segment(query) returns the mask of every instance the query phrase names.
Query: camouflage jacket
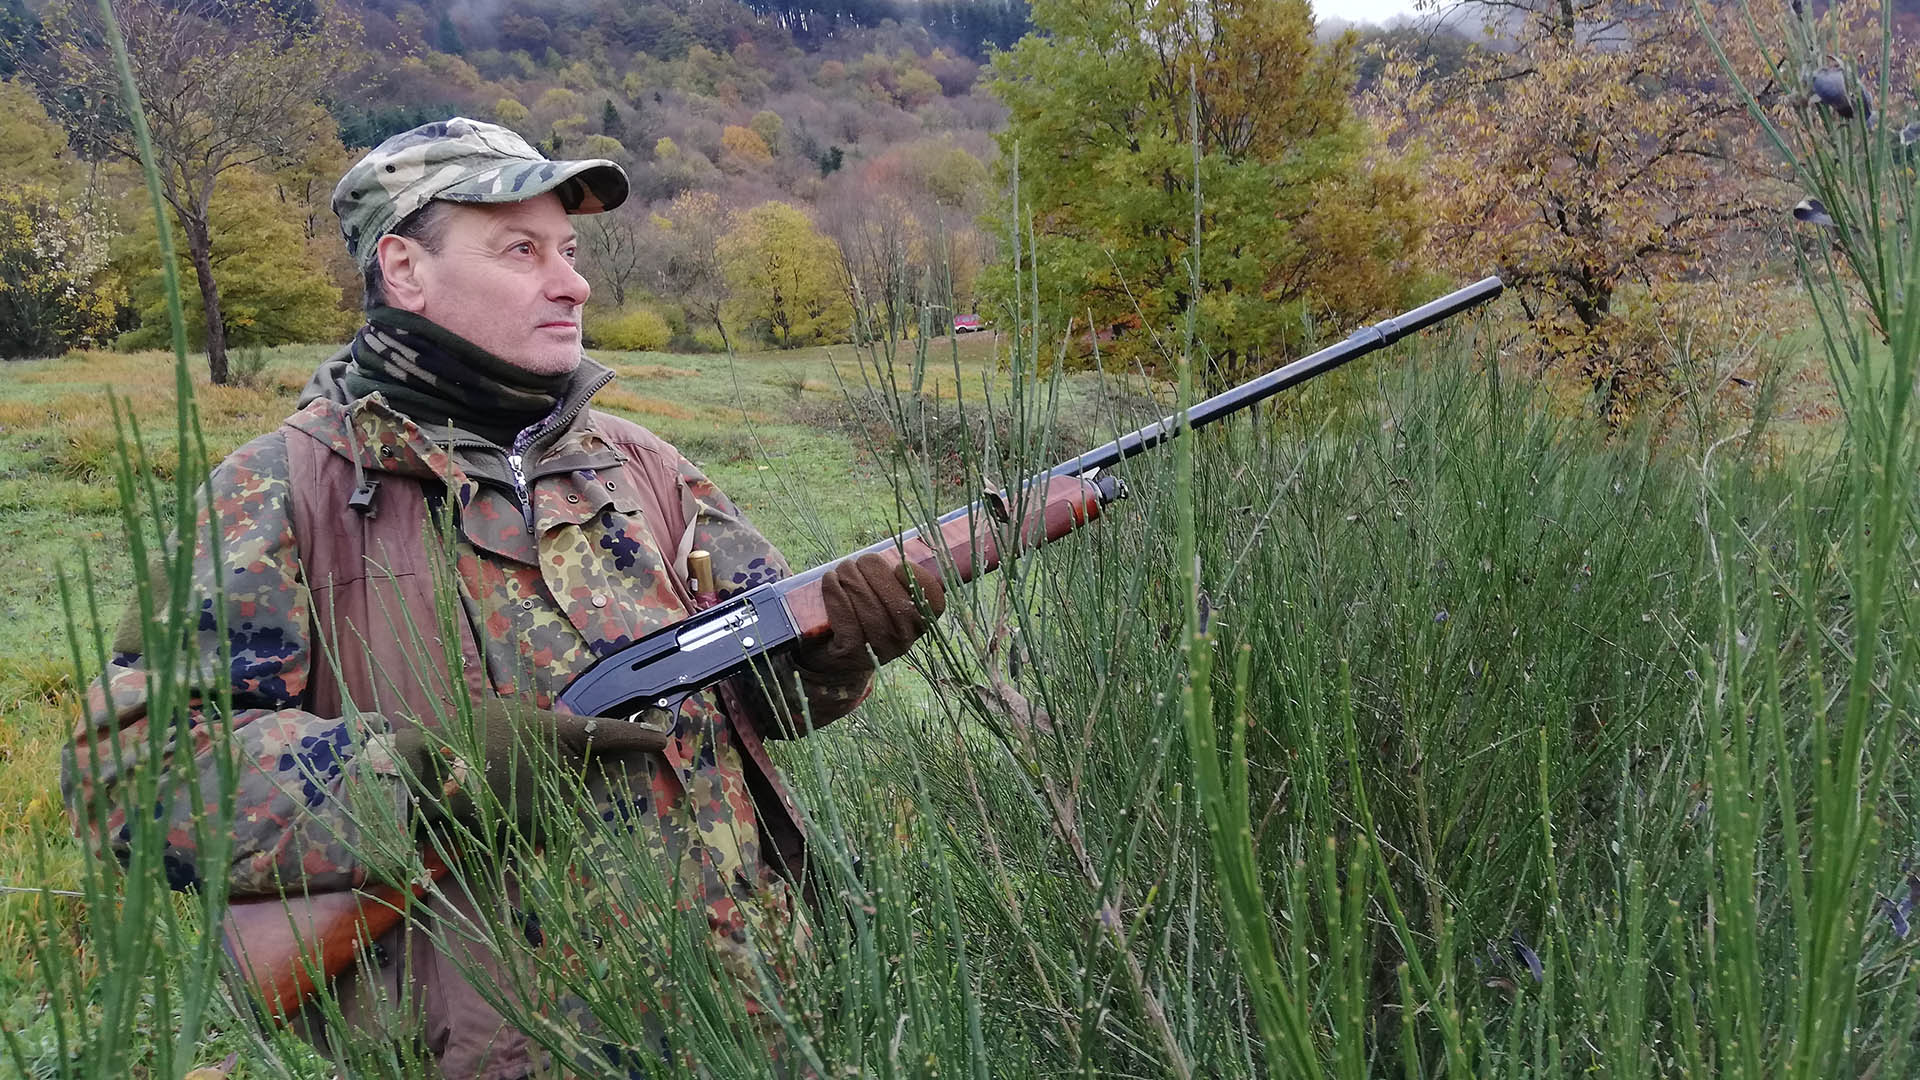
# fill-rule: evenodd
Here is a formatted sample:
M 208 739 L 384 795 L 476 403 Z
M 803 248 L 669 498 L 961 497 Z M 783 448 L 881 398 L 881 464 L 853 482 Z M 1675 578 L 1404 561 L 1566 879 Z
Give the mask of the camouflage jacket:
M 389 722 L 377 711 L 342 719 L 339 692 L 314 683 L 329 654 L 315 633 L 315 584 L 303 577 L 295 505 L 319 505 L 352 520 L 347 490 L 300 493 L 290 487 L 291 463 L 303 438 L 321 441 L 350 473 L 443 501 L 457 530 L 451 545 L 461 618 L 470 632 L 466 673 L 471 687 L 548 706 L 571 678 L 599 658 L 661 625 L 686 617 L 685 558 L 691 548 L 709 549 L 722 596 L 786 575 L 784 559 L 692 463 L 637 425 L 587 409 L 588 399 L 613 377 L 609 370 L 585 361 L 548 435 L 535 441 L 517 471 L 500 448 L 456 430 L 420 427 L 375 395 L 349 402 L 338 386 L 344 361 L 336 357 L 315 376 L 299 413 L 229 456 L 211 475 L 210 496 L 222 539 L 218 566 L 207 545 L 208 506 L 201 509 L 194 569 L 202 617 L 195 651 L 204 659 L 219 656 L 212 606 L 216 576 L 224 599 L 234 708 L 231 750 L 239 765 L 230 865 L 200 867 L 189 824 L 196 808 L 179 792 L 156 808 L 170 826 L 166 865 L 176 887 L 222 878 L 233 896 L 276 895 L 288 887 L 324 891 L 360 885 L 369 873 L 342 797 L 350 778 L 367 780 L 357 752 Z M 710 906 L 774 882 L 753 827 L 743 828 L 765 783 L 743 759 L 736 731 L 709 693 L 691 698 L 666 752 L 634 755 L 625 795 L 600 791 L 603 817 L 653 816 L 660 826 L 653 847 L 702 881 Z M 96 793 L 105 794 L 109 814 L 94 844 L 122 855 L 129 840 L 123 790 L 147 743 L 146 672 L 138 654 L 121 651 L 91 693 L 62 782 L 71 813 L 84 835 Z M 807 707 L 816 725 L 848 712 L 867 691 L 865 676 L 839 681 L 802 672 Z M 219 791 L 214 727 L 196 720 L 169 748 L 193 753 L 204 792 Z M 684 530 L 674 544 L 663 543 L 662 523 L 646 521 L 632 488 L 677 491 Z M 380 695 L 343 674 L 342 686 L 359 705 Z M 764 697 L 758 690 L 731 695 L 736 703 Z

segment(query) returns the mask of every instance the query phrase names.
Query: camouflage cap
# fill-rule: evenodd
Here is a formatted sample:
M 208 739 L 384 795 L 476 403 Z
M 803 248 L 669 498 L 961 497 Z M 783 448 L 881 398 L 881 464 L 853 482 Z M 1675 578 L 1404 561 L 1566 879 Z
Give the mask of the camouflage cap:
M 506 203 L 522 201 L 550 191 L 558 194 L 568 213 L 597 213 L 614 209 L 628 197 L 628 178 L 620 166 L 606 159 L 550 161 L 517 134 L 505 127 L 455 116 L 448 120 L 426 124 L 386 139 L 347 171 L 333 192 L 332 201 L 348 251 L 364 271 L 373 261 L 378 239 L 433 199 L 465 203 Z

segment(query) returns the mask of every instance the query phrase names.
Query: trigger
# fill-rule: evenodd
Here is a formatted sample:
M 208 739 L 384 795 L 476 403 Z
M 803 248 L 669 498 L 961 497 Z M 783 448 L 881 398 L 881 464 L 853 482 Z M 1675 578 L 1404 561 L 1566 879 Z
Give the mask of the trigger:
M 643 705 L 625 718 L 630 722 L 665 732 L 670 732 L 678 728 L 681 722 L 684 703 L 691 693 L 679 693 L 658 698 Z M 664 713 L 664 724 L 657 720 Z

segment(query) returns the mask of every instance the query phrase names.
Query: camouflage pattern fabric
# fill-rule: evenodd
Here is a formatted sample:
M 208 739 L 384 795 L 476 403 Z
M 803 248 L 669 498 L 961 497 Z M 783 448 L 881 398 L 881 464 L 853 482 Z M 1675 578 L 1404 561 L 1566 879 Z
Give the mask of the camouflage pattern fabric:
M 516 133 L 502 126 L 455 116 L 391 136 L 350 168 L 333 191 L 332 202 L 349 252 L 364 271 L 372 262 L 377 240 L 433 199 L 470 203 L 505 203 L 522 201 L 550 191 L 558 193 L 568 213 L 596 213 L 615 209 L 628 195 L 628 179 L 619 165 L 607 159 L 549 161 Z
M 378 475 L 445 482 L 458 527 L 454 562 L 463 614 L 481 636 L 485 670 L 468 672 L 470 683 L 547 707 L 571 678 L 600 657 L 689 614 L 669 580 L 694 546 L 710 550 L 722 593 L 730 594 L 788 574 L 784 559 L 709 479 L 677 452 L 668 463 L 689 527 L 677 551 L 663 551 L 640 511 L 628 469 L 601 431 L 609 420 L 584 405 L 611 374 L 588 362 L 576 384 L 576 418 L 528 459 L 529 513 L 523 514 L 500 449 L 481 441 L 436 441 L 376 395 L 349 403 L 322 398 L 227 458 L 213 473 L 210 504 L 201 508 L 194 569 L 202 616 L 192 652 L 205 659 L 220 655 L 211 598 L 216 576 L 224 587 L 233 702 L 232 747 L 240 768 L 230 865 L 201 867 L 188 825 L 195 810 L 182 793 L 156 808 L 171 824 L 167 862 L 176 887 L 221 882 L 236 897 L 362 885 L 370 875 L 344 802 L 347 790 L 399 790 L 354 759 L 356 750 L 390 723 L 375 713 L 349 720 L 305 711 L 316 642 L 289 509 L 288 439 L 314 437 Z M 651 849 L 679 874 L 683 892 L 704 905 L 723 948 L 741 943 L 756 908 L 778 923 L 790 913 L 786 885 L 762 859 L 736 737 L 710 693 L 690 698 L 665 754 L 629 754 L 623 783 L 598 790 L 595 812 L 605 823 L 641 821 Z M 146 675 L 140 655 L 123 651 L 90 693 L 62 784 L 76 827 L 106 854 L 124 854 L 129 837 L 123 794 L 147 744 Z M 802 671 L 808 708 L 817 722 L 845 714 L 866 694 L 867 679 L 841 682 Z M 168 753 L 194 755 L 204 792 L 218 792 L 218 752 L 197 714 L 169 744 Z M 223 560 L 216 566 L 205 541 L 209 514 L 220 522 Z M 102 829 L 92 832 L 88 810 L 97 793 L 112 807 Z

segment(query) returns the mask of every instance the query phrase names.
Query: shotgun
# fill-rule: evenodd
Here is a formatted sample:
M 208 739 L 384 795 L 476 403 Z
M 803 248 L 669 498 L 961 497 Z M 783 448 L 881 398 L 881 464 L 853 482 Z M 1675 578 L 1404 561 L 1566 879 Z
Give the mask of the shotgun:
M 1012 537 L 1017 550 L 1055 541 L 1098 518 L 1108 504 L 1127 495 L 1124 483 L 1106 470 L 1189 429 L 1202 427 L 1496 297 L 1504 289 L 1499 277 L 1490 277 L 1401 315 L 1359 330 L 1345 340 L 1208 399 L 1188 409 L 1070 459 L 1026 480 L 1017 498 L 997 489 L 940 517 L 929 536 L 914 528 L 796 575 L 739 593 L 688 619 L 663 628 L 602 659 L 576 677 L 560 695 L 559 704 L 580 715 L 635 719 L 654 709 L 673 710 L 690 694 L 748 670 L 756 659 L 800 641 L 820 639 L 829 633 L 819 580 L 839 562 L 873 553 L 892 554 L 939 575 L 943 552 L 951 561 L 957 581 L 965 583 L 995 569 L 1003 558 L 995 525 L 1011 525 L 1016 512 L 1022 517 Z
M 559 706 L 578 715 L 632 720 L 656 710 L 675 711 L 688 696 L 747 672 L 759 658 L 830 633 L 819 581 L 840 561 L 878 552 L 941 573 L 944 556 L 958 582 L 968 582 L 1000 566 L 1004 533 L 1015 552 L 1057 540 L 1099 518 L 1110 502 L 1127 497 L 1124 482 L 1109 469 L 1186 431 L 1205 426 L 1499 296 L 1504 287 L 1499 277 L 1489 277 L 1393 318 L 1373 324 L 1330 346 L 1030 477 L 1015 495 L 996 489 L 940 517 L 928 533 L 915 528 L 790 577 L 719 600 L 694 566 L 697 612 L 599 660 L 572 680 L 558 699 Z M 296 1011 L 320 981 L 331 979 L 353 962 L 363 946 L 397 926 L 424 885 L 406 889 L 384 886 L 365 891 L 232 903 L 225 926 L 227 951 L 254 988 L 268 1015 L 283 1020 Z M 757 733 L 741 731 L 746 750 L 761 755 Z M 437 860 L 428 859 L 428 874 L 436 879 L 447 871 Z

